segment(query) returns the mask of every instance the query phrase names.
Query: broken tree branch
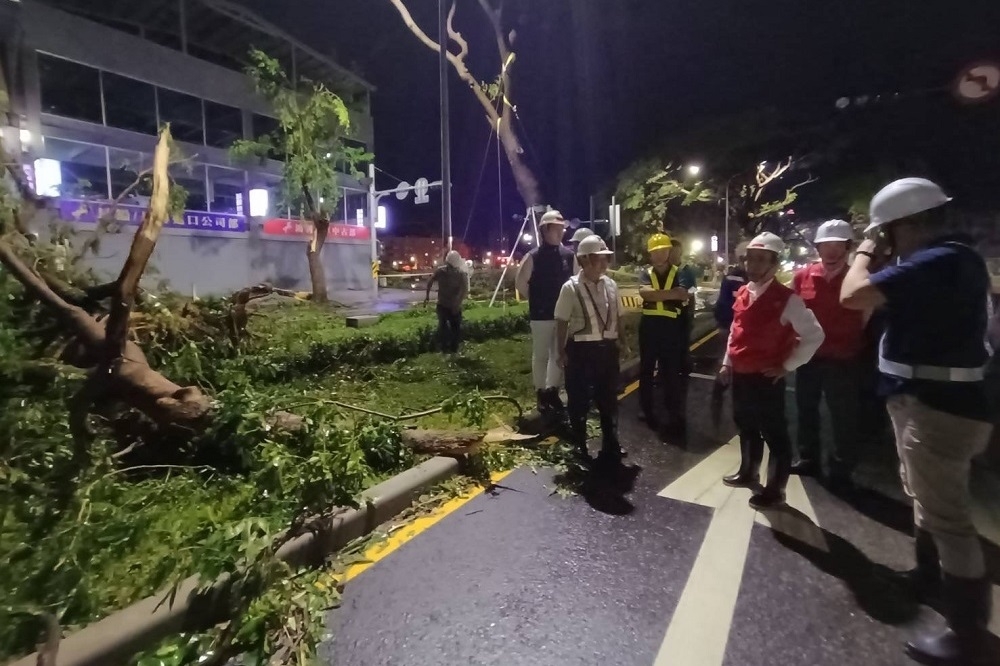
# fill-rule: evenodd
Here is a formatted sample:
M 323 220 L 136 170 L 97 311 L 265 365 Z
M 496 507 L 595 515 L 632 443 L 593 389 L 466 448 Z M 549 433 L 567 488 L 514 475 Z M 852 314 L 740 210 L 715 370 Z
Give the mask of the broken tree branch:
M 441 52 L 443 47 L 447 58 L 461 79 L 468 84 L 487 115 L 488 120 L 493 124 L 500 118 L 491 101 L 484 91 L 480 83 L 467 67 L 463 59 L 429 37 L 416 23 L 402 0 L 389 0 L 400 14 L 406 26 L 425 46 L 436 52 Z

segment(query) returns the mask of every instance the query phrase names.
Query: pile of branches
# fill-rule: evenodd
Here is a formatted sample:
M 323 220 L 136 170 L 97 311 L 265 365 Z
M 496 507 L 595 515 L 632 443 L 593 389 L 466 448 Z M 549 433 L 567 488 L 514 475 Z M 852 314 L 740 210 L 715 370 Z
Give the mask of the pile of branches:
M 4 218 L 10 222 L 0 231 L 0 262 L 23 287 L 27 298 L 33 300 L 53 318 L 69 343 L 62 350 L 58 360 L 87 372 L 87 380 L 70 403 L 70 420 L 79 457 L 86 458 L 89 437 L 88 418 L 98 405 L 102 409 L 115 405 L 123 405 L 136 410 L 158 425 L 183 428 L 196 433 L 206 426 L 211 417 L 212 400 L 196 386 L 180 386 L 152 368 L 143 351 L 130 335 L 140 282 L 169 213 L 170 180 L 168 173 L 171 138 L 169 127 L 164 127 L 159 134 L 151 172 L 152 190 L 149 206 L 134 236 L 129 253 L 118 276 L 114 281 L 80 289 L 72 286 L 27 259 L 31 228 L 52 216 L 47 200 L 36 196 L 25 179 L 23 168 L 4 151 L 3 158 L 6 177 L 13 185 L 17 196 L 5 202 Z

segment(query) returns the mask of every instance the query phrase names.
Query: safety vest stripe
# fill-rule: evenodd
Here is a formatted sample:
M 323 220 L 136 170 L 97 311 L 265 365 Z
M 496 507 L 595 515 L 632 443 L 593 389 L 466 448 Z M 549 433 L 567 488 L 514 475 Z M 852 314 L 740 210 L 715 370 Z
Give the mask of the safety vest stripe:
M 664 301 L 643 303 L 643 316 L 661 316 L 671 318 L 677 318 L 680 313 L 678 307 L 672 305 L 668 307 Z M 654 268 L 649 268 L 648 272 L 654 290 L 668 290 L 672 288 L 675 282 L 675 278 L 678 270 L 677 266 L 672 266 L 662 286 Z
M 571 279 L 587 325 L 582 329 L 572 334 L 572 339 L 576 342 L 595 342 L 618 338 L 618 318 L 616 309 L 612 304 L 616 301 L 608 293 L 608 316 L 610 320 L 606 331 L 597 331 L 593 324 L 599 319 L 593 305 L 588 298 L 584 298 L 580 285 L 579 278 L 575 277 Z
M 888 375 L 904 379 L 910 379 L 945 382 L 963 383 L 984 381 L 985 376 L 985 367 L 949 367 L 925 365 L 912 365 L 889 360 L 885 355 L 885 338 L 884 334 L 880 342 L 879 359 L 879 371 Z

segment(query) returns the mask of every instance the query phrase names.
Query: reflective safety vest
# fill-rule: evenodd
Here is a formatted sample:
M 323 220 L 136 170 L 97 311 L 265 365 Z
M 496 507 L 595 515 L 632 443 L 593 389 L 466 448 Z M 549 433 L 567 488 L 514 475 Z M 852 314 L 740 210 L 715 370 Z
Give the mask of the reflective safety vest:
M 681 310 L 680 304 L 676 302 L 669 303 L 662 301 L 657 302 L 643 301 L 642 312 L 643 316 L 657 316 L 673 318 L 679 317 Z M 677 266 L 672 265 L 665 281 L 661 284 L 658 276 L 654 268 L 650 267 L 647 272 L 651 280 L 653 289 L 666 291 L 672 289 L 675 283 L 678 270 Z
M 902 335 L 890 325 L 883 334 L 880 342 L 878 367 L 882 374 L 899 379 L 951 383 L 976 383 L 984 380 L 991 349 L 985 338 L 989 305 L 977 313 L 941 311 L 939 327 L 933 331 L 918 330 Z M 969 262 L 981 276 L 988 274 L 983 259 L 970 247 L 962 242 L 946 241 L 942 244 L 964 249 Z
M 582 275 L 575 275 L 568 280 L 573 286 L 578 299 L 584 321 L 583 327 L 573 332 L 571 336 L 574 342 L 598 342 L 618 339 L 619 318 L 618 313 L 618 297 L 615 283 L 605 276 L 601 278 L 599 287 L 586 284 Z M 599 309 L 595 292 L 600 288 L 606 310 L 602 313 Z

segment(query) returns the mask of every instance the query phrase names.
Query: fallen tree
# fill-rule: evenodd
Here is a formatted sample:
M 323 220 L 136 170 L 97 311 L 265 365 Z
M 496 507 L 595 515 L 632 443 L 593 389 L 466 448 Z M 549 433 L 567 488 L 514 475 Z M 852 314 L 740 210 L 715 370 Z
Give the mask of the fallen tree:
M 180 427 L 194 431 L 202 430 L 211 412 L 211 400 L 198 387 L 178 385 L 150 367 L 143 350 L 129 338 L 129 325 L 141 279 L 168 215 L 170 184 L 168 173 L 171 138 L 169 126 L 160 130 L 154 157 L 150 204 L 135 235 L 128 255 L 116 281 L 84 292 L 86 302 L 92 305 L 109 300 L 109 314 L 95 314 L 84 307 L 85 303 L 72 298 L 66 286 L 57 279 L 36 270 L 21 257 L 17 249 L 27 232 L 26 221 L 47 215 L 47 201 L 34 195 L 24 177 L 20 165 L 4 156 L 7 175 L 15 184 L 19 197 L 9 209 L 13 229 L 6 229 L 0 240 L 0 261 L 23 286 L 27 295 L 36 301 L 57 320 L 70 341 L 60 358 L 62 362 L 88 371 L 88 379 L 72 401 L 70 415 L 79 455 L 84 455 L 88 432 L 87 417 L 97 404 L 104 410 L 111 404 L 120 403 L 137 410 L 159 425 Z

